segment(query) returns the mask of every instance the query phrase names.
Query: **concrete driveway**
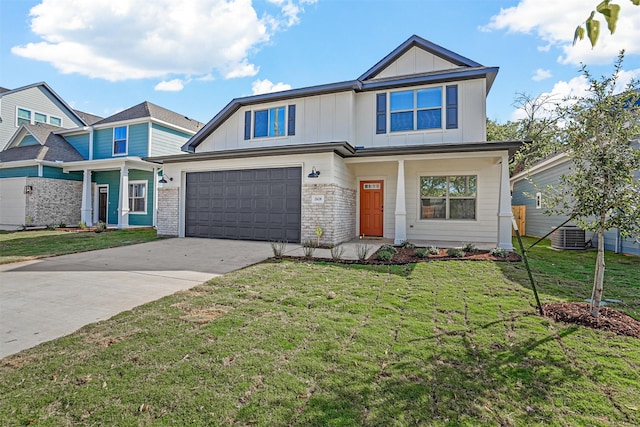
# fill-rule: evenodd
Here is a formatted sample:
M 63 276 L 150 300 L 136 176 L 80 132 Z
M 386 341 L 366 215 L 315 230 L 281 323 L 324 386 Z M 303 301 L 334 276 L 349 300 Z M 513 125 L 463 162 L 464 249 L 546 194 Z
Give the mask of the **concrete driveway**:
M 121 312 L 202 283 L 212 278 L 259 262 L 273 255 L 270 243 L 188 238 L 175 238 L 128 246 L 49 258 L 33 261 L 0 265 L 0 358 L 7 356 L 38 344 L 73 332 L 84 325 L 109 318 Z

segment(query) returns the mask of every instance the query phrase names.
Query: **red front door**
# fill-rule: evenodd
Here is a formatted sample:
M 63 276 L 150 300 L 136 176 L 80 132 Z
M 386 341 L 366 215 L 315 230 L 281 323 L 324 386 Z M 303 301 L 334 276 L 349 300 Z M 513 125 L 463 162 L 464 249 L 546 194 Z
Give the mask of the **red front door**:
M 383 181 L 378 180 L 374 181 L 360 181 L 360 234 L 366 236 L 383 236 Z

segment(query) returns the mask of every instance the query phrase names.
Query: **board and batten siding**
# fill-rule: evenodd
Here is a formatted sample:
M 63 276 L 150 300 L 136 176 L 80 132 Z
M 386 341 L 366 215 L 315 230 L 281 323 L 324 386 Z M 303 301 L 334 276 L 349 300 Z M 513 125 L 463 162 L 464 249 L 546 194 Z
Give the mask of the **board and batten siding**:
M 89 151 L 90 137 L 89 133 L 83 133 L 85 134 L 66 135 L 65 138 L 69 144 L 73 147 L 82 155 L 84 159 L 89 159 Z
M 485 119 L 486 105 L 486 79 L 481 79 L 466 81 L 417 86 L 409 88 L 399 88 L 386 91 L 366 92 L 357 94 L 356 101 L 356 107 L 357 125 L 356 129 L 357 143 L 352 145 L 371 147 L 405 146 L 447 143 L 476 142 L 486 141 L 486 123 Z M 406 90 L 417 90 L 425 88 L 442 87 L 443 91 L 443 106 L 446 85 L 458 84 L 458 127 L 454 129 L 445 128 L 408 131 L 390 132 L 389 110 L 387 107 L 386 118 L 387 122 L 386 133 L 376 134 L 376 95 L 380 93 L 387 93 L 387 103 L 389 103 L 389 92 Z M 443 121 L 446 116 L 443 109 Z
M 82 122 L 68 113 L 67 108 L 45 89 L 41 86 L 35 86 L 17 92 L 6 94 L 0 98 L 0 117 L 2 117 L 2 122 L 0 122 L 0 146 L 4 146 L 17 130 L 16 121 L 17 107 L 24 108 L 32 111 L 32 119 L 34 111 L 57 117 L 62 119 L 62 127 L 67 128 L 72 128 L 83 126 Z
M 128 125 L 127 142 L 127 156 L 131 156 L 148 157 L 148 124 L 144 123 L 143 124 Z M 107 128 L 95 130 L 94 137 L 94 159 L 101 159 L 117 157 L 123 156 L 113 155 L 113 130 L 116 126 Z
M 479 158 L 405 161 L 407 227 L 407 239 L 424 240 L 488 243 L 496 242 L 497 236 L 498 207 L 500 192 L 500 181 L 501 165 L 497 163 L 495 158 Z M 454 220 L 420 219 L 420 176 L 458 176 L 461 175 L 477 175 L 476 220 Z
M 196 148 L 196 152 L 203 152 L 265 147 L 354 140 L 354 93 L 349 91 L 325 95 L 321 95 L 262 104 L 240 108 Z M 286 135 L 278 137 L 267 137 L 253 138 L 253 127 L 250 140 L 244 140 L 245 118 L 245 112 L 251 111 L 252 124 L 255 120 L 253 112 L 281 106 L 286 107 L 290 105 L 296 105 L 296 114 L 295 135 Z
M 429 52 L 417 47 L 412 47 L 395 61 L 377 74 L 374 78 L 391 78 L 406 75 L 459 68 L 459 66 Z
M 151 126 L 151 148 L 149 156 L 162 156 L 166 155 L 179 154 L 183 153 L 181 150 L 182 145 L 186 143 L 192 135 L 154 123 Z

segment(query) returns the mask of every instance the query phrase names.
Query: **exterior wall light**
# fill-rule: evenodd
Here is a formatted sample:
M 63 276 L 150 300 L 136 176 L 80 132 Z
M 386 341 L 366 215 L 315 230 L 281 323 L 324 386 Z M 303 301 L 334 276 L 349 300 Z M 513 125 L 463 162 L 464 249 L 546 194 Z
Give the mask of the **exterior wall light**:
M 318 178 L 320 174 L 320 171 L 318 170 L 316 170 L 315 165 L 312 169 L 311 173 L 308 176 L 308 178 Z

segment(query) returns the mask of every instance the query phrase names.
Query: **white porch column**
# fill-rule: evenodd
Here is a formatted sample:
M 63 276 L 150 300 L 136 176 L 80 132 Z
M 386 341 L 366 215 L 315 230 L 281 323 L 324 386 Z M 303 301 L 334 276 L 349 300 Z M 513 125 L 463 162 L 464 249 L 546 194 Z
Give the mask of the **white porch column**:
M 501 171 L 500 188 L 498 214 L 498 234 L 497 239 L 498 243 L 498 247 L 513 251 L 512 238 L 512 221 L 511 196 L 509 178 L 508 154 L 503 154 L 501 162 Z
M 153 206 L 152 223 L 153 227 L 157 227 L 158 200 L 158 168 L 154 167 L 153 170 Z
M 129 195 L 128 188 L 129 184 L 128 173 L 128 168 L 126 165 L 122 165 L 120 173 L 120 194 L 118 206 L 118 229 L 129 228 Z
M 406 225 L 406 211 L 405 188 L 404 160 L 398 160 L 397 184 L 395 214 L 395 232 L 394 243 L 399 244 L 407 240 Z
M 91 184 L 91 170 L 87 169 L 84 169 L 83 174 L 82 192 L 81 207 L 81 220 L 88 226 L 93 226 L 92 209 Z

